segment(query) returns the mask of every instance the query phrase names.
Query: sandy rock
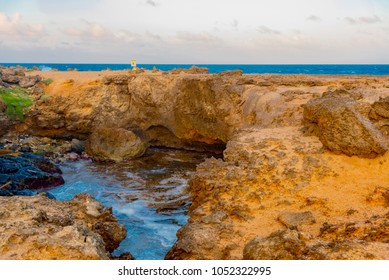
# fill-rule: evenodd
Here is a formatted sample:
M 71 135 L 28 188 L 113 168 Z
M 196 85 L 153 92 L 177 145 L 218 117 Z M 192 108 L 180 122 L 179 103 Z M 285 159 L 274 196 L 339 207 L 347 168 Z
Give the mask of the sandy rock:
M 368 119 L 358 112 L 358 104 L 352 100 L 345 98 L 320 98 L 309 101 L 304 107 L 304 118 L 309 121 L 317 125 L 316 133 L 325 147 L 334 152 L 339 153 L 343 153 L 350 156 L 355 155 L 366 157 L 373 157 L 384 154 L 388 149 L 388 140 L 382 134 Z
M 90 136 L 86 143 L 86 150 L 87 154 L 98 160 L 108 160 L 121 161 L 125 159 L 129 159 L 139 157 L 143 155 L 147 148 L 147 144 L 142 141 L 139 137 L 132 132 L 124 129 L 116 128 L 97 128 Z
M 272 233 L 269 237 L 261 239 L 259 238 L 254 238 L 245 246 L 243 254 L 243 259 L 250 260 L 296 260 L 300 259 L 307 247 L 304 239 L 298 231 L 290 230 L 285 230 L 283 231 L 279 231 Z
M 109 253 L 113 251 L 125 237 L 126 233 L 124 226 L 119 225 L 111 210 L 102 206 L 89 195 L 81 194 L 68 201 L 57 201 L 48 198 L 44 194 L 30 197 L 0 197 L 0 236 L 0 259 L 109 259 Z M 93 208 L 97 215 L 89 215 L 88 208 Z
M 385 97 L 387 98 L 379 98 L 381 99 L 377 101 L 372 104 L 372 108 L 373 108 L 375 114 L 383 118 L 388 119 L 389 119 L 389 97 Z
M 264 238 L 260 238 L 256 237 L 248 242 L 244 249 L 243 258 L 249 260 L 320 260 L 324 259 L 337 260 L 353 259 L 358 260 L 381 259 L 387 259 L 389 255 L 388 251 L 389 245 L 387 244 L 388 236 L 384 231 L 388 229 L 384 225 L 388 218 L 382 217 L 372 218 L 362 224 L 354 223 L 331 225 L 326 224 L 322 226 L 320 238 L 315 238 L 296 230 L 284 230 L 275 232 Z
M 27 76 L 20 78 L 20 79 L 19 83 L 20 87 L 24 88 L 28 88 L 32 87 L 38 83 L 41 79 L 39 76 Z
M 225 71 L 218 74 L 221 76 L 238 76 L 238 77 L 243 75 L 243 71 L 241 70 L 227 70 L 229 71 Z
M 310 211 L 302 212 L 292 212 L 284 211 L 286 212 L 281 212 L 279 216 L 278 215 L 278 220 L 288 228 L 291 229 L 297 229 L 299 225 L 308 224 L 312 224 L 316 222 L 316 221 L 313 215 Z
M 331 91 L 327 91 L 323 93 L 322 97 L 325 98 L 350 98 L 354 100 L 361 100 L 363 97 L 362 93 L 359 92 L 355 93 L 350 92 L 345 89 L 342 88 Z

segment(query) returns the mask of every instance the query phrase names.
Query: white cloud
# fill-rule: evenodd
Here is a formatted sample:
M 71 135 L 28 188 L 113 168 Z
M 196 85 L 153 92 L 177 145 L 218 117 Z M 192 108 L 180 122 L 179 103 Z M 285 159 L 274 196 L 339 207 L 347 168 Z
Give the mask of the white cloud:
M 147 4 L 151 6 L 156 7 L 157 5 L 157 3 L 155 1 L 151 0 L 147 0 L 146 3 Z
M 45 35 L 45 27 L 41 24 L 29 24 L 23 23 L 22 17 L 20 13 L 17 13 L 10 17 L 4 13 L 0 13 L 0 35 L 6 35 L 8 40 L 21 40 L 29 38 L 30 39 L 38 39 Z
M 127 60 L 127 53 L 136 56 L 139 61 L 152 63 L 165 62 L 182 62 L 191 63 L 197 61 L 219 63 L 228 63 L 232 60 L 236 63 L 273 63 L 292 62 L 297 63 L 335 62 L 347 56 L 351 62 L 353 56 L 356 63 L 369 53 L 382 54 L 382 63 L 388 63 L 387 47 L 389 43 L 387 25 L 389 18 L 389 6 L 378 5 L 388 0 L 293 0 L 241 0 L 237 1 L 209 0 L 184 1 L 180 0 L 70 0 L 63 1 L 42 0 L 7 1 L 6 8 L 1 7 L 0 18 L 0 41 L 2 45 L 0 61 L 21 50 L 14 60 L 36 54 L 43 55 L 45 50 L 50 49 L 49 54 L 66 62 L 66 57 L 87 62 L 119 62 L 122 57 Z M 372 37 L 376 38 L 375 44 L 363 42 L 372 42 Z
M 210 44 L 215 43 L 220 41 L 220 38 L 208 32 L 201 32 L 197 33 L 193 32 L 179 31 L 174 38 L 180 42 L 189 43 L 195 43 L 193 42 Z
M 232 22 L 232 27 L 235 29 L 237 29 L 239 24 L 239 21 L 236 19 L 235 18 Z
M 345 20 L 351 24 L 373 24 L 382 22 L 382 19 L 376 15 L 372 16 L 358 17 L 346 17 Z
M 317 21 L 321 21 L 321 18 L 315 15 L 310 15 L 312 16 L 307 17 L 307 20 L 317 22 Z
M 273 29 L 270 28 L 266 26 L 262 25 L 260 26 L 256 29 L 257 31 L 258 32 L 262 34 L 271 35 L 280 35 L 281 33 L 280 31 Z

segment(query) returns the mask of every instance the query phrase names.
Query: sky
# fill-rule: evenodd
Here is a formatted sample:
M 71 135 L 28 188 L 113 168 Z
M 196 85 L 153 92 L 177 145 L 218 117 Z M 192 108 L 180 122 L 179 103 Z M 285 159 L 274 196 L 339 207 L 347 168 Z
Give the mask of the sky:
M 0 62 L 89 63 L 128 63 L 133 57 L 140 64 L 214 64 L 344 64 L 366 64 L 389 64 L 389 0 L 65 0 L 0 0 Z

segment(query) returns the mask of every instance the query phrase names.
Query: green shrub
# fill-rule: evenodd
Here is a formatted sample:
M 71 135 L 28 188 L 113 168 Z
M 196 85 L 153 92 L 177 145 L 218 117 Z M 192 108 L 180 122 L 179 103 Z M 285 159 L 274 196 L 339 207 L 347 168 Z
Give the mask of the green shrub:
M 50 85 L 53 81 L 53 79 L 49 78 L 48 79 L 42 80 L 42 84 L 43 83 L 46 85 Z
M 12 89 L 6 88 L 0 88 L 0 97 L 7 105 L 6 114 L 12 118 L 22 121 L 24 120 L 24 114 L 33 103 L 33 99 L 29 97 L 29 96 L 26 90 L 21 88 Z

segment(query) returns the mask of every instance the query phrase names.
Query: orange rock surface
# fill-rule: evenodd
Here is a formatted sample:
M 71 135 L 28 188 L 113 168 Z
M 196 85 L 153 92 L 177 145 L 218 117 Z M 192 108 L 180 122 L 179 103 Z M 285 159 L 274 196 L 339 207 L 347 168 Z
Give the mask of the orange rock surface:
M 189 221 L 178 233 L 178 240 L 165 258 L 172 259 L 240 259 L 244 258 L 297 259 L 389 259 L 388 215 L 389 211 L 389 185 L 388 120 L 383 99 L 389 97 L 389 77 L 350 76 L 264 75 L 230 75 L 153 73 L 148 71 L 138 74 L 123 72 L 82 73 L 78 72 L 51 72 L 41 72 L 43 79 L 51 78 L 55 81 L 44 89 L 46 97 L 40 97 L 28 115 L 25 126 L 19 128 L 36 134 L 87 137 L 95 127 L 104 126 L 140 130 L 150 142 L 175 147 L 187 147 L 226 144 L 223 160 L 209 159 L 200 165 L 191 181 L 193 201 L 189 211 Z M 310 101 L 325 96 L 329 98 L 351 98 L 353 116 L 349 119 L 340 111 L 323 110 L 323 121 L 318 124 L 315 118 L 304 118 L 305 105 Z M 348 152 L 341 150 L 347 148 L 339 135 L 352 135 L 357 143 L 358 135 L 366 135 L 379 140 L 379 149 L 375 142 L 362 143 L 365 157 L 345 155 L 358 153 L 358 144 Z M 362 124 L 369 129 L 359 128 L 354 121 Z M 351 138 L 344 142 L 354 144 Z

